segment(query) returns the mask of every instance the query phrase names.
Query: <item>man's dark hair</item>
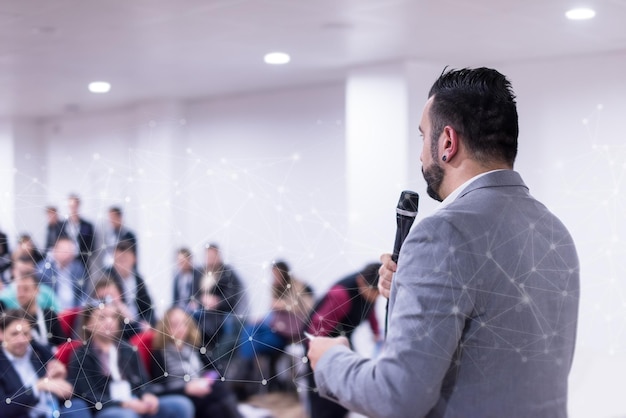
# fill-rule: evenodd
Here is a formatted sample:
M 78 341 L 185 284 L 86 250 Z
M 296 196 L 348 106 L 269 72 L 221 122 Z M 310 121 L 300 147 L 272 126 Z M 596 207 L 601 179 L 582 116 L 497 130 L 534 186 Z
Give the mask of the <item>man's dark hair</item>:
M 115 249 L 116 252 L 132 252 L 132 254 L 136 255 L 136 250 L 135 245 L 133 241 L 128 239 L 123 239 L 125 240 L 121 240 L 116 244 Z
M 185 257 L 186 258 L 190 258 L 192 257 L 192 253 L 190 249 L 186 247 L 182 247 L 178 249 L 177 254 L 179 254 Z
M 512 166 L 517 154 L 517 140 L 519 131 L 515 97 L 511 84 L 504 75 L 493 69 L 481 67 L 475 69 L 445 70 L 433 85 L 429 93 L 429 98 L 434 96 L 430 111 L 432 130 L 431 140 L 433 144 L 433 152 L 437 153 L 437 140 L 446 125 L 452 126 L 463 139 L 469 151 L 476 160 L 483 163 L 491 160 L 504 161 Z
M 109 212 L 112 213 L 116 214 L 117 216 L 122 217 L 123 213 L 122 209 L 120 207 L 116 206 L 113 206 L 109 208 Z
M 367 283 L 369 285 L 373 287 L 377 287 L 379 279 L 379 270 L 381 266 L 381 263 L 370 263 L 363 268 L 360 273 L 363 277 Z
M 23 309 L 9 309 L 0 314 L 0 330 L 4 331 L 10 324 L 18 320 L 25 320 L 30 323 L 34 323 L 35 321 L 33 317 Z

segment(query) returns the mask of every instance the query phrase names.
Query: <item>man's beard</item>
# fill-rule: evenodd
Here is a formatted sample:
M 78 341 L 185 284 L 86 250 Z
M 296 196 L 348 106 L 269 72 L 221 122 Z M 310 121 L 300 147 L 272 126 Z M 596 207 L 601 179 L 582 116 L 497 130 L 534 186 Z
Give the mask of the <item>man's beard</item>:
M 439 194 L 439 190 L 444 178 L 444 171 L 435 159 L 432 164 L 428 168 L 422 167 L 422 173 L 425 180 L 427 184 L 427 194 L 432 198 L 437 201 L 441 202 L 443 200 Z

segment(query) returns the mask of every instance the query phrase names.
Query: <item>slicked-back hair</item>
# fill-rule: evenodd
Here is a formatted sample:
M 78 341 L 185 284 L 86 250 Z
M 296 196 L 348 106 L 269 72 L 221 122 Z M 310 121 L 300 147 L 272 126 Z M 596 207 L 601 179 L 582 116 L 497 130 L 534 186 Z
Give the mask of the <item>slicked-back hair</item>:
M 505 162 L 513 167 L 517 152 L 519 128 L 515 97 L 510 81 L 503 75 L 494 69 L 482 67 L 474 69 L 445 70 L 433 85 L 429 93 L 429 98 L 434 96 L 430 111 L 432 131 L 431 140 L 436 153 L 437 141 L 445 126 L 453 127 L 464 141 L 472 157 L 482 164 L 492 161 Z

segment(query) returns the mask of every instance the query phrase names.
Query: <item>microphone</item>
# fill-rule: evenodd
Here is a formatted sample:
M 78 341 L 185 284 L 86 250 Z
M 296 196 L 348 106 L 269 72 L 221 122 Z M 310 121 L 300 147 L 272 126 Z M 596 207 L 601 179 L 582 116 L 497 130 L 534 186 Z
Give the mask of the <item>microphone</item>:
M 419 196 L 416 192 L 404 190 L 401 194 L 396 210 L 397 229 L 395 239 L 394 247 L 392 255 L 392 261 L 397 262 L 401 247 L 409 232 L 418 212 Z
M 416 192 L 406 190 L 401 192 L 396 211 L 397 228 L 392 256 L 392 260 L 397 263 L 399 254 L 403 243 L 407 236 L 418 212 L 419 196 Z M 385 316 L 385 336 L 386 338 L 388 327 L 388 320 L 389 298 L 386 303 Z

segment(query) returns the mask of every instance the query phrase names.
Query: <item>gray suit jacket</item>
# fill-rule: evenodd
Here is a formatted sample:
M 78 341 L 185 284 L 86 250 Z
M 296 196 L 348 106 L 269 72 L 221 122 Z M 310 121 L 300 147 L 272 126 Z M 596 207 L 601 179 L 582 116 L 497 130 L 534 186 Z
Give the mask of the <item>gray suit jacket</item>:
M 365 359 L 344 347 L 334 347 L 319 360 L 315 373 L 316 382 L 321 395 L 336 400 L 349 409 L 373 417 L 567 417 L 567 381 L 574 351 L 579 299 L 579 264 L 573 240 L 563 224 L 540 203 L 532 198 L 518 173 L 506 170 L 490 172 L 467 186 L 455 201 L 415 225 L 403 246 L 391 291 L 387 340 L 380 356 L 374 360 Z

